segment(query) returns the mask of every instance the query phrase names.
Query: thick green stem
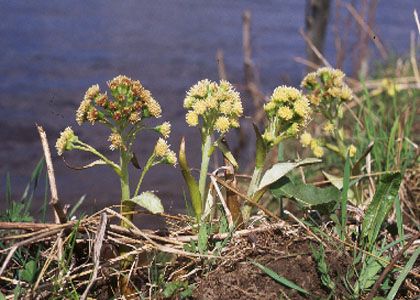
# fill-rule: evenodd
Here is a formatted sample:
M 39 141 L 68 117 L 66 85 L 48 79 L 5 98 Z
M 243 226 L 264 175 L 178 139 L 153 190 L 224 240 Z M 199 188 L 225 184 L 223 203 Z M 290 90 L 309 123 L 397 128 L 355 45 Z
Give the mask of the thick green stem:
M 134 207 L 134 203 L 129 202 L 125 201 L 130 199 L 129 175 L 128 170 L 129 158 L 127 153 L 122 151 L 120 157 L 121 177 L 120 175 L 121 191 L 121 212 L 124 217 L 131 221 L 133 219 L 133 215 L 131 214 L 126 214 L 131 211 L 132 211 Z M 121 222 L 121 226 L 128 228 L 129 228 L 129 224 L 128 224 L 122 220 Z
M 129 212 L 133 211 L 135 204 L 131 202 L 124 201 L 130 199 L 129 175 L 128 171 L 129 159 L 128 153 L 122 151 L 120 155 L 120 161 L 121 173 L 120 177 L 121 191 L 121 215 L 127 218 L 131 222 L 133 219 L 133 214 Z M 134 256 L 130 256 L 125 259 L 121 261 L 121 269 L 124 270 L 128 269 L 134 260 Z M 122 255 L 130 251 L 129 246 L 121 245 L 119 250 L 119 254 Z M 121 226 L 127 228 L 131 227 L 129 223 L 121 219 Z M 127 287 L 128 282 L 124 275 L 122 278 L 122 287 Z
M 199 189 L 203 206 L 201 207 L 205 207 L 205 203 L 207 195 L 206 194 L 206 182 L 209 164 L 210 158 L 210 151 L 212 143 L 211 139 L 211 135 L 207 134 L 209 135 L 204 135 L 203 139 L 202 150 L 202 158 L 200 171 L 199 184 Z

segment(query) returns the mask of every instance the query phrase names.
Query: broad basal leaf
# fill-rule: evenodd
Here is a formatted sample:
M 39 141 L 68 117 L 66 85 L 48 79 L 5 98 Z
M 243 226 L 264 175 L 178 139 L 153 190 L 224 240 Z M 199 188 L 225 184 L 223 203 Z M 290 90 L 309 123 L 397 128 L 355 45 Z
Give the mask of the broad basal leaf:
M 321 162 L 321 160 L 316 158 L 309 158 L 296 162 L 286 162 L 278 163 L 274 165 L 269 169 L 266 171 L 262 178 L 258 188 L 257 189 L 257 190 L 261 190 L 262 188 L 266 187 L 275 182 L 284 176 L 292 170 L 298 167 L 303 165 L 317 163 Z
M 164 212 L 164 209 L 160 199 L 154 193 L 147 191 L 146 191 L 135 197 L 126 201 L 132 202 L 144 208 L 153 213 L 160 213 Z
M 308 208 L 313 208 L 317 206 L 323 206 L 327 205 L 327 210 L 332 209 L 340 198 L 341 193 L 336 187 L 332 186 L 324 188 L 320 188 L 309 184 L 304 184 L 303 182 L 299 182 L 295 183 L 286 177 L 284 177 L 279 180 L 270 186 L 270 191 L 276 198 L 285 197 L 291 198 L 295 200 L 302 206 Z

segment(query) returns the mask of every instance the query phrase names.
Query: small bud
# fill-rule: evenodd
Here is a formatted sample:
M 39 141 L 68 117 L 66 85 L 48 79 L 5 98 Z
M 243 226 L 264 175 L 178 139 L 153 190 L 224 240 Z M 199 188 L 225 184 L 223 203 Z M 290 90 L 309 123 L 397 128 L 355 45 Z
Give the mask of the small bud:
M 352 157 L 350 158 L 354 157 L 357 152 L 357 148 L 352 144 L 348 147 L 348 151 L 349 157 Z

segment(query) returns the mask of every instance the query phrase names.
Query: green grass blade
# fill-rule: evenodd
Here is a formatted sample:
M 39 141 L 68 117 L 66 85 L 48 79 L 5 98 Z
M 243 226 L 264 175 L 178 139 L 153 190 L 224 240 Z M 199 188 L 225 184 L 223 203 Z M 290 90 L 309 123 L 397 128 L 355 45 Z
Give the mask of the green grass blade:
M 29 181 L 21 198 L 21 201 L 24 202 L 25 206 L 24 213 L 28 213 L 31 206 L 32 201 L 34 193 L 37 188 L 42 172 L 43 171 L 45 162 L 43 158 L 37 163 L 37 164 L 31 175 L 30 181 Z
M 387 148 L 386 167 L 386 171 L 389 171 L 391 167 L 391 160 L 394 159 L 395 154 L 394 156 L 395 150 L 394 152 L 395 140 L 396 134 L 399 127 L 399 118 L 395 119 L 395 120 L 390 133 L 389 136 Z
M 304 289 L 300 287 L 294 283 L 285 278 L 286 277 L 281 276 L 275 272 L 271 269 L 262 265 L 255 261 L 251 261 L 251 263 L 257 267 L 265 273 L 274 280 L 279 283 L 285 286 L 296 290 L 301 293 L 309 295 L 310 293 Z
M 86 194 L 82 196 L 81 196 L 77 203 L 75 204 L 68 215 L 68 218 L 71 219 L 75 214 L 78 209 L 84 201 L 86 198 Z
M 391 300 L 394 299 L 401 285 L 405 279 L 409 272 L 413 267 L 417 259 L 420 254 L 420 247 L 418 247 L 408 261 L 404 268 L 401 272 L 393 286 L 387 296 L 387 300 Z
M 395 197 L 395 201 L 394 205 L 396 210 L 396 220 L 397 224 L 398 234 L 400 238 L 404 237 L 403 221 L 403 217 L 401 209 L 401 204 L 399 196 L 398 195 Z M 403 241 L 401 241 L 401 246 L 403 246 Z
M 48 207 L 49 201 L 49 185 L 48 174 L 49 173 L 45 172 L 45 180 L 44 195 L 44 199 L 43 204 L 40 209 L 41 215 L 41 221 L 44 222 L 46 221 L 46 212 Z
M 341 240 L 345 240 L 346 233 L 347 213 L 347 202 L 350 179 L 350 159 L 348 154 L 347 156 L 344 169 L 343 186 L 341 197 Z

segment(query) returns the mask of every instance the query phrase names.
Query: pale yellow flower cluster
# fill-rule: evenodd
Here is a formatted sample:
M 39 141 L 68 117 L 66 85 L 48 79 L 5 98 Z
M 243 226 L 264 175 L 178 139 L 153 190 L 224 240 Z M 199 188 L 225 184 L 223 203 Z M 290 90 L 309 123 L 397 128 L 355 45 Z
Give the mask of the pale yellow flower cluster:
M 324 156 L 324 150 L 322 146 L 320 144 L 319 140 L 316 139 L 312 139 L 311 144 L 310 142 L 310 147 L 312 151 L 312 152 L 316 157 L 320 158 Z
M 303 147 L 310 147 L 314 155 L 319 158 L 323 156 L 324 154 L 324 150 L 322 146 L 321 145 L 321 141 L 313 138 L 311 134 L 307 132 L 304 132 L 300 137 L 300 143 L 301 143 Z
M 318 106 L 322 103 L 326 104 L 326 105 L 336 100 L 343 102 L 351 100 L 353 96 L 351 89 L 348 87 L 344 81 L 345 74 L 340 70 L 326 67 L 318 69 L 316 72 L 312 72 L 306 75 L 306 77 L 302 80 L 301 87 L 308 91 L 307 97 L 314 106 Z
M 92 85 L 86 92 L 84 98 L 79 107 L 76 113 L 76 120 L 79 125 L 88 120 L 92 125 L 97 121 L 104 123 L 123 122 L 128 121 L 130 124 L 135 125 L 145 118 L 152 117 L 159 118 L 162 111 L 160 105 L 152 96 L 150 91 L 145 89 L 139 80 L 133 80 L 126 76 L 120 75 L 107 82 L 113 99 L 110 99 L 106 93 L 101 93 L 98 85 Z
M 269 122 L 265 131 L 263 137 L 269 144 L 273 143 L 275 138 L 280 136 L 289 137 L 296 136 L 306 125 L 310 117 L 311 113 L 310 105 L 308 100 L 302 93 L 302 92 L 295 88 L 286 86 L 279 86 L 274 91 L 269 101 L 263 106 Z
M 352 91 L 344 81 L 346 75 L 340 70 L 326 67 L 318 69 L 316 72 L 311 72 L 302 80 L 301 87 L 305 89 L 307 98 L 309 99 L 314 111 L 319 112 L 325 117 L 326 121 L 323 127 L 323 138 L 315 139 L 308 134 L 303 134 L 300 139 L 301 144 L 305 147 L 310 146 L 311 149 L 315 156 L 319 157 L 323 156 L 324 152 L 323 146 L 327 145 L 329 149 L 339 153 L 344 159 L 347 152 L 351 158 L 356 154 L 357 150 L 355 145 L 345 146 L 344 137 L 344 132 L 340 121 L 343 117 L 344 110 L 343 103 L 352 99 L 353 95 Z
M 167 163 L 171 165 L 176 165 L 177 161 L 176 155 L 174 151 L 170 150 L 169 146 L 166 141 L 162 138 L 159 138 L 155 146 L 154 150 L 154 154 L 159 158 L 163 159 L 163 162 Z
M 60 137 L 57 139 L 56 144 L 55 146 L 58 154 L 60 156 L 66 151 L 72 150 L 74 146 L 74 143 L 77 142 L 78 138 L 74 133 L 70 126 L 65 129 L 65 130 L 60 133 Z
M 169 136 L 171 132 L 171 124 L 169 122 L 165 122 L 160 125 L 155 127 L 155 131 L 156 131 L 162 135 L 165 139 L 169 138 Z
M 332 135 L 334 131 L 335 127 L 333 123 L 329 121 L 324 125 L 323 129 L 324 131 L 327 135 Z
M 239 118 L 243 113 L 243 109 L 239 93 L 234 88 L 228 81 L 221 80 L 219 84 L 206 79 L 200 81 L 189 89 L 184 100 L 184 106 L 188 111 L 186 115 L 186 121 L 188 125 L 194 127 L 199 125 L 199 121 L 201 118 L 203 127 L 211 133 L 215 130 L 222 134 L 227 132 L 231 128 L 235 128 L 239 127 Z

